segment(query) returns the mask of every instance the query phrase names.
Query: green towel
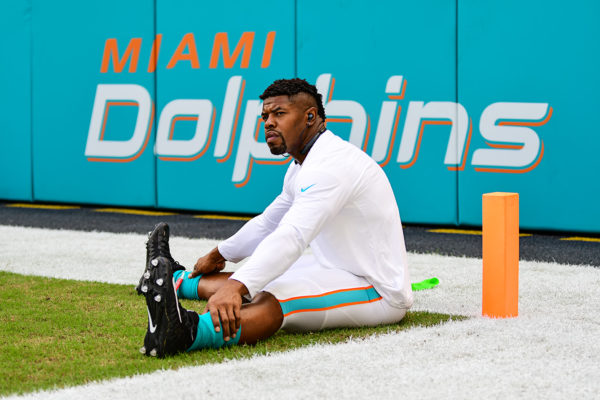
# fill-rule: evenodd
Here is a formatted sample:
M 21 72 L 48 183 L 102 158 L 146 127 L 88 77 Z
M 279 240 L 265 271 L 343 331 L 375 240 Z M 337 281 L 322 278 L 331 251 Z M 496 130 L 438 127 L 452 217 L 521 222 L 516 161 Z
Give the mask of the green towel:
M 423 281 L 415 283 L 412 283 L 412 290 L 415 291 L 429 289 L 433 288 L 439 284 L 439 279 L 435 277 L 429 279 L 427 279 Z

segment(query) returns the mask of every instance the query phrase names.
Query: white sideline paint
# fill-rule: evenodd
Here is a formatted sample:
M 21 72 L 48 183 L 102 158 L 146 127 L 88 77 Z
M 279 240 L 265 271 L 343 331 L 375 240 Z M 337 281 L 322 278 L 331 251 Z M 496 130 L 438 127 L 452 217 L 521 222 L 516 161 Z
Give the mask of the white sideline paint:
M 67 230 L 53 230 L 4 226 L 0 226 L 0 237 L 11 238 L 0 244 L 0 253 L 3 259 L 0 263 L 0 269 L 25 274 L 71 279 L 123 284 L 137 284 L 145 265 L 145 249 L 146 235 L 132 234 L 121 234 L 101 232 L 86 232 Z M 218 242 L 214 240 L 204 239 L 196 240 L 174 237 L 170 240 L 173 256 L 184 265 L 193 266 L 198 257 L 213 248 Z
M 415 293 L 414 310 L 426 310 L 472 316 L 469 320 L 352 341 L 336 345 L 321 345 L 246 359 L 117 379 L 53 391 L 43 391 L 9 399 L 131 399 L 164 398 L 187 399 L 240 397 L 268 399 L 315 398 L 464 399 L 469 398 L 596 398 L 600 390 L 600 269 L 587 266 L 574 266 L 537 262 L 520 262 L 519 318 L 495 320 L 480 317 L 481 303 L 481 259 L 410 254 L 409 258 L 412 282 L 435 276 L 441 280 L 438 288 Z M 144 267 L 144 235 L 54 230 L 0 226 L 0 236 L 8 240 L 0 241 L 0 269 L 22 273 L 65 278 L 131 284 L 136 283 Z M 192 265 L 196 258 L 215 245 L 215 240 L 175 238 L 171 242 L 172 253 L 185 265 Z

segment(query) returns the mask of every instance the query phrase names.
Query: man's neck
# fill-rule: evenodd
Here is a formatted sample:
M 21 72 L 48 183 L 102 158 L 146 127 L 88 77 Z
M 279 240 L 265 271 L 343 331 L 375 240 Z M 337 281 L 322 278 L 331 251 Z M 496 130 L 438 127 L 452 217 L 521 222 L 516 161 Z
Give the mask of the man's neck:
M 296 162 L 300 164 L 302 164 L 304 160 L 315 143 L 321 135 L 322 133 L 326 131 L 326 129 L 321 129 L 313 135 L 313 137 L 306 143 L 302 149 L 298 158 L 296 158 Z

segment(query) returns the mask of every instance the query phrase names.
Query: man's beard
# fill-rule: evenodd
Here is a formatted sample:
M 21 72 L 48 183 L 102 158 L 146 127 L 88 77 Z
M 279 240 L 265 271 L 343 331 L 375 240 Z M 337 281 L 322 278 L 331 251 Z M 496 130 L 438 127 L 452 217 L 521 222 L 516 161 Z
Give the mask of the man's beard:
M 278 137 L 281 139 L 281 144 L 276 146 L 274 144 L 273 146 L 269 145 L 270 152 L 274 155 L 281 155 L 286 153 L 287 151 L 287 146 L 285 140 L 282 135 Z

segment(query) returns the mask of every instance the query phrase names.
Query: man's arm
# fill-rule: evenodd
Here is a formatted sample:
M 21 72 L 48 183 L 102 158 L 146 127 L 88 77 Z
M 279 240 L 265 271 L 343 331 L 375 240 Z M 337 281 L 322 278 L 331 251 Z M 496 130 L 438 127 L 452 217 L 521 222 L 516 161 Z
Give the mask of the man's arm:
M 221 243 L 207 254 L 197 260 L 193 271 L 190 275 L 191 279 L 201 274 L 221 271 L 225 266 L 225 261 L 238 262 L 244 259 L 252 254 L 260 242 L 275 229 L 289 208 L 291 202 L 283 192 L 271 203 L 263 213 L 247 222 L 239 231 L 229 238 Z
M 221 243 L 207 254 L 199 258 L 190 277 L 195 277 L 201 274 L 221 271 L 225 266 L 225 261 L 237 262 L 251 255 L 265 237 L 275 230 L 281 220 L 291 205 L 292 201 L 285 184 L 282 192 L 265 210 L 262 214 L 254 218 L 247 223 L 234 235 Z M 220 331 L 222 325 L 224 341 L 228 341 L 238 331 L 241 321 L 241 312 L 242 296 L 248 294 L 248 290 L 244 284 L 236 280 L 229 279 L 217 292 L 210 297 L 205 312 L 209 310 L 216 333 Z
M 324 172 L 311 171 L 304 174 L 297 184 L 297 192 L 294 202 L 276 229 L 259 244 L 247 263 L 235 272 L 230 278 L 243 282 L 252 298 L 266 285 L 287 270 L 302 254 L 305 249 L 328 221 L 335 217 L 346 203 L 352 189 L 352 186 L 340 178 Z

